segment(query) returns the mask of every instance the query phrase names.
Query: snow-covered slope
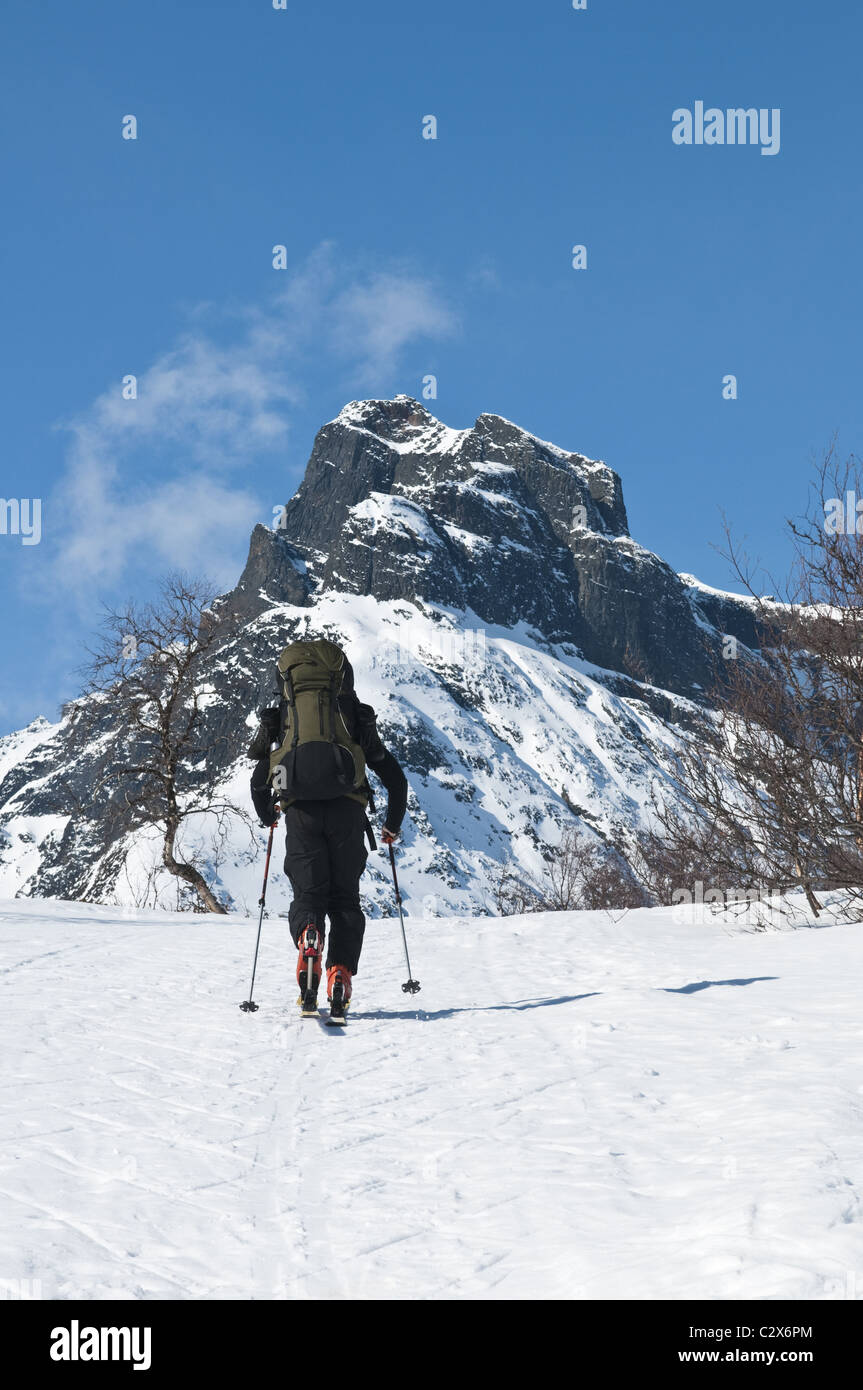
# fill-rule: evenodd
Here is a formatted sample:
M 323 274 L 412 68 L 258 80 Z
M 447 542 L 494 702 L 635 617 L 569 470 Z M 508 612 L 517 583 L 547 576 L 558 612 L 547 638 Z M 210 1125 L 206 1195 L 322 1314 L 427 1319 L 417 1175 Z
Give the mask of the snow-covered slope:
M 651 691 L 628 682 L 628 696 L 609 689 L 608 676 L 577 657 L 572 647 L 543 645 L 523 626 L 514 630 L 481 627 L 476 619 L 402 601 L 386 605 L 370 596 L 326 592 L 312 608 L 272 604 L 243 630 L 242 641 L 223 659 L 237 679 L 221 681 L 225 696 L 215 716 L 234 719 L 239 740 L 249 739 L 255 701 L 249 698 L 248 651 L 275 652 L 292 636 L 326 632 L 338 637 L 352 661 L 360 696 L 376 708 L 383 737 L 409 770 L 411 789 L 405 835 L 403 892 L 427 913 L 493 908 L 502 863 L 511 858 L 526 875 L 542 876 L 544 850 L 559 841 L 563 826 L 578 817 L 587 831 L 609 839 L 636 826 L 649 799 L 652 780 L 665 778 L 677 730 L 650 707 Z M 92 853 L 88 824 L 55 815 L 48 800 L 36 815 L 31 798 L 34 783 L 49 786 L 57 758 L 56 727 L 45 726 L 43 743 L 30 754 L 43 759 L 4 810 L 5 844 L 0 852 L 0 894 L 90 896 L 106 862 L 103 853 Z M 260 857 L 238 824 L 220 865 L 210 859 L 216 819 L 202 814 L 186 834 L 184 848 L 196 847 L 210 867 L 209 876 L 240 910 L 253 910 L 260 891 Z M 120 846 L 119 871 L 102 887 L 102 901 L 171 907 L 176 903 L 177 882 L 165 873 L 148 888 L 161 856 L 158 837 L 138 831 Z M 373 857 L 363 882 L 364 906 L 373 914 L 394 910 L 391 879 Z M 238 804 L 246 805 L 251 765 L 242 753 L 225 770 L 223 791 Z M 284 876 L 276 873 L 271 891 L 274 907 L 286 911 L 291 896 Z M 683 697 L 667 695 L 664 702 L 682 720 L 693 709 Z M 77 775 L 86 784 L 86 754 Z
M 859 1298 L 863 1161 L 860 1082 L 863 931 L 854 925 L 766 934 L 676 924 L 666 911 L 492 919 L 410 919 L 411 962 L 423 990 L 412 1002 L 399 990 L 404 970 L 397 922 L 370 923 L 350 1027 L 338 1034 L 294 1015 L 293 950 L 283 922 L 265 922 L 255 1016 L 241 1013 L 255 935 L 249 920 L 175 917 L 70 904 L 4 903 L 0 925 L 0 1049 L 14 1063 L 15 1085 L 3 1090 L 0 1207 L 6 1279 L 39 1280 L 43 1298 L 615 1298 Z

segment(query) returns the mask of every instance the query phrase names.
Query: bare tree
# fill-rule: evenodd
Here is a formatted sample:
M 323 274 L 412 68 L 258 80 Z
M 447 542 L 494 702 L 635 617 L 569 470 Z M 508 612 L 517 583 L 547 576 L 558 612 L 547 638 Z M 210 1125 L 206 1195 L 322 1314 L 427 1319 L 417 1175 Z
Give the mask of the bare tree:
M 559 844 L 548 849 L 545 870 L 540 878 L 521 876 L 512 864 L 504 866 L 496 891 L 496 904 L 501 915 L 530 912 L 581 910 L 617 910 L 646 905 L 646 895 L 618 848 L 593 843 L 573 824 L 564 828 Z
M 832 448 L 818 467 L 806 515 L 787 523 L 794 547 L 794 562 L 788 584 L 770 586 L 781 598 L 759 594 L 755 570 L 726 529 L 728 559 L 752 598 L 760 637 L 760 652 L 742 650 L 717 663 L 712 699 L 717 714 L 699 735 L 685 735 L 678 765 L 676 798 L 660 808 L 659 821 L 668 856 L 680 863 L 701 859 L 701 878 L 713 873 L 716 886 L 763 887 L 771 891 L 802 890 L 815 916 L 823 909 L 817 893 L 836 888 L 845 890 L 850 906 L 863 905 L 863 537 L 847 525 L 849 508 L 863 488 L 860 462 L 853 458 L 840 464 Z
M 534 888 L 527 881 L 514 862 L 510 860 L 501 865 L 494 887 L 494 899 L 497 912 L 502 916 L 528 913 L 543 910 L 542 900 Z
M 697 838 L 691 823 L 687 828 L 689 832 L 682 842 L 666 830 L 663 834 L 661 816 L 667 812 L 665 803 L 654 797 L 654 808 L 657 813 L 653 825 L 639 830 L 618 846 L 620 853 L 626 860 L 637 881 L 642 885 L 653 905 L 671 905 L 677 890 L 705 877 L 705 866 L 715 864 L 715 857 L 704 835 Z M 721 883 L 723 875 L 710 871 L 712 882 Z
M 596 848 L 573 826 L 566 826 L 558 846 L 552 851 L 542 880 L 538 887 L 542 896 L 544 909 L 553 911 L 576 910 L 584 905 L 584 896 L 592 875 L 598 866 L 599 856 Z
M 595 846 L 583 885 L 580 904 L 583 909 L 625 913 L 629 910 L 649 905 L 649 897 L 644 887 L 638 880 L 626 858 L 616 846 Z
M 180 852 L 181 831 L 191 818 L 204 812 L 216 816 L 213 858 L 217 862 L 230 817 L 251 825 L 249 813 L 218 795 L 217 785 L 223 761 L 204 727 L 207 706 L 214 693 L 206 675 L 208 660 L 230 634 L 231 617 L 222 617 L 214 603 L 214 591 L 205 581 L 174 572 L 163 581 L 158 600 L 139 607 L 131 603 L 118 610 L 106 608 L 99 645 L 84 669 L 88 698 L 75 725 L 76 742 L 97 748 L 97 771 L 93 793 L 110 795 L 109 822 L 117 833 L 145 826 L 158 826 L 162 840 L 161 860 L 164 868 L 194 894 L 201 911 L 223 913 L 227 910 L 208 883 L 194 855 Z

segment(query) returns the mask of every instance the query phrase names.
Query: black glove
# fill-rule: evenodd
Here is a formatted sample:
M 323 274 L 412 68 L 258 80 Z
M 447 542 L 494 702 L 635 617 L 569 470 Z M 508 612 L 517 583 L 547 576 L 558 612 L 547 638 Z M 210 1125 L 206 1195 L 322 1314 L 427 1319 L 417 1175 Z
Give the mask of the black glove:
M 269 770 L 269 762 L 267 758 L 262 758 L 257 764 L 251 780 L 251 796 L 255 812 L 262 826 L 268 827 L 272 825 L 275 819 L 277 800 L 276 796 L 268 780 Z
M 273 744 L 278 741 L 280 725 L 280 708 L 276 706 L 262 709 L 258 711 L 260 721 L 254 737 L 248 748 L 247 757 L 258 759 L 267 756 Z

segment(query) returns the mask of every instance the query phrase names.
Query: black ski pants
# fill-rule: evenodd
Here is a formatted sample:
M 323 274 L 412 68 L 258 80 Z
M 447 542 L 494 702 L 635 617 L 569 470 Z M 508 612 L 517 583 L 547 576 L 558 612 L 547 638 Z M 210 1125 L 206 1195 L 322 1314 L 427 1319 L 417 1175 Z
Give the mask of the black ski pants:
M 325 966 L 344 965 L 353 975 L 357 972 L 366 920 L 360 906 L 359 884 L 367 859 L 365 839 L 366 813 L 362 804 L 350 798 L 340 797 L 329 800 L 293 802 L 285 811 L 286 841 L 285 871 L 293 888 L 293 900 L 289 912 L 290 932 L 296 946 L 304 928 L 313 922 L 324 935 L 326 914 L 331 926 Z

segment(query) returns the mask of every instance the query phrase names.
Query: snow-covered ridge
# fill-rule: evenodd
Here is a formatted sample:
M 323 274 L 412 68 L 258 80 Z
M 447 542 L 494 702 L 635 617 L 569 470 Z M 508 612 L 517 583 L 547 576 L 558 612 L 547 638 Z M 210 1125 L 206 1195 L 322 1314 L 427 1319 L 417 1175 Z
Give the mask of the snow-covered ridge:
M 750 595 L 719 589 L 706 584 L 693 575 L 681 572 L 677 575 L 685 586 L 712 597 L 752 606 L 756 606 L 757 600 Z
M 394 398 L 394 403 L 404 403 L 414 407 L 415 423 L 400 423 L 400 431 L 404 438 L 395 438 L 391 432 L 382 434 L 368 427 L 370 415 L 377 413 L 384 402 L 371 400 L 359 400 L 348 403 L 331 423 L 342 424 L 380 440 L 396 452 L 448 453 L 457 447 L 470 430 L 453 429 L 437 419 L 410 397 L 399 395 Z
M 32 723 L 22 730 L 14 731 L 0 738 L 0 784 L 8 771 L 26 759 L 30 753 L 51 740 L 61 728 L 60 722 L 52 723 L 40 715 Z
M 575 451 L 568 451 L 497 413 L 485 412 L 479 415 L 473 425 L 459 429 L 452 428 L 431 414 L 426 407 L 411 397 L 402 394 L 394 397 L 392 402 L 372 399 L 349 402 L 330 423 L 345 425 L 380 441 L 396 452 L 439 454 L 457 451 L 488 423 L 503 425 L 518 435 L 540 447 L 562 466 L 575 469 L 602 479 L 614 477 L 612 471 L 604 461 L 591 459 Z M 409 407 L 411 413 L 407 420 L 398 419 L 398 433 L 390 426 L 385 433 L 370 427 L 370 421 L 379 416 L 382 408 L 394 405 Z M 480 461 L 471 466 L 490 469 L 495 465 Z

